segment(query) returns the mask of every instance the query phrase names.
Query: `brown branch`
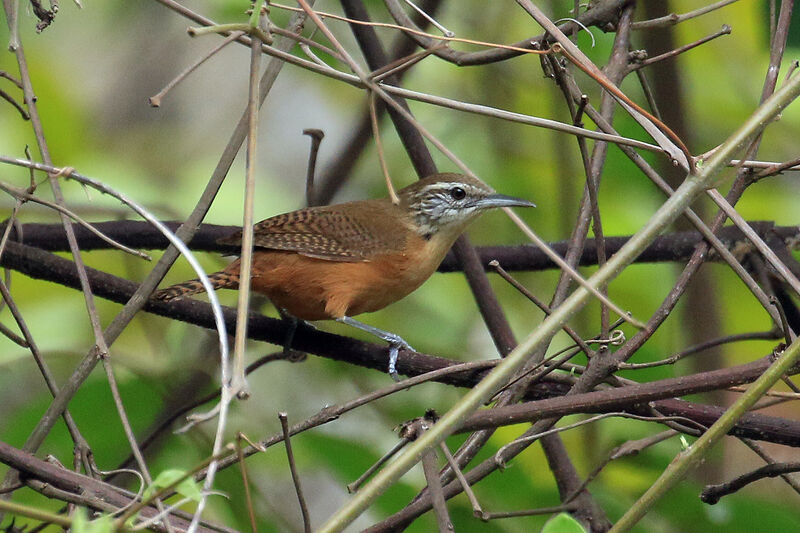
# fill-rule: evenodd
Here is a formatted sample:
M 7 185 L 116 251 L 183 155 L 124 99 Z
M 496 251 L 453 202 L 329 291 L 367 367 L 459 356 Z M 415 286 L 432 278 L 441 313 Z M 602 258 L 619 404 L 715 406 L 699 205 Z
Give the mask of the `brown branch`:
M 775 477 L 786 474 L 800 471 L 800 462 L 784 463 L 768 464 L 746 474 L 737 477 L 728 482 L 716 485 L 709 485 L 705 487 L 700 496 L 702 502 L 714 505 L 724 496 L 735 493 L 749 484 L 768 477 Z
M 292 479 L 299 504 L 303 521 L 305 533 L 311 533 L 312 530 L 310 521 L 310 517 L 301 485 L 299 475 L 297 471 L 289 433 L 288 414 L 281 411 L 278 415 L 281 425 L 283 433 L 283 441 L 285 445 L 288 463 Z
M 635 413 L 638 406 L 651 406 L 664 415 L 684 416 L 709 427 L 724 410 L 718 407 L 679 401 L 671 398 L 698 393 L 724 389 L 734 385 L 751 382 L 758 378 L 771 364 L 771 358 L 767 356 L 756 361 L 742 365 L 685 376 L 603 390 L 557 397 L 481 411 L 471 416 L 458 431 L 464 432 L 534 421 L 578 412 L 585 413 L 601 413 L 633 408 Z M 782 444 L 800 446 L 800 422 L 791 422 L 781 418 L 758 415 L 760 422 L 759 431 L 769 434 L 782 440 Z M 740 420 L 741 424 L 735 431 L 744 432 L 753 430 L 755 426 L 748 426 L 750 414 Z M 782 425 L 789 422 L 792 428 L 785 433 Z
M 492 271 L 491 261 L 496 260 L 508 271 L 536 271 L 556 268 L 555 264 L 536 247 L 528 245 L 486 246 L 476 248 L 481 263 L 486 271 Z M 685 262 L 692 254 L 696 246 L 704 240 L 701 234 L 694 231 L 683 231 L 661 235 L 637 257 L 636 263 L 671 262 Z M 94 227 L 109 237 L 132 248 L 152 250 L 166 248 L 168 241 L 158 230 L 146 222 L 134 221 L 111 221 L 94 223 Z M 30 223 L 21 225 L 25 244 L 49 251 L 56 252 L 69 250 L 61 225 Z M 237 253 L 238 247 L 217 244 L 217 240 L 242 229 L 237 226 L 225 226 L 203 223 L 187 245 L 194 251 L 216 252 L 228 255 Z M 769 243 L 773 238 L 792 247 L 800 238 L 800 228 L 796 226 L 775 226 L 770 222 L 748 221 L 760 237 Z M 747 241 L 739 229 L 729 226 L 719 230 L 718 235 L 728 249 L 736 249 L 737 254 L 746 253 Z M 110 249 L 109 245 L 83 228 L 75 227 L 75 234 L 81 249 L 86 251 Z M 591 266 L 597 264 L 596 240 L 587 238 L 585 247 L 577 260 L 578 266 Z M 605 236 L 606 253 L 611 256 L 627 242 L 628 236 L 609 237 Z M 451 252 L 439 267 L 439 272 L 455 272 L 461 270 L 460 264 Z M 558 255 L 565 256 L 569 247 L 569 240 L 547 243 Z M 180 222 L 164 222 L 166 226 L 173 230 L 179 226 Z M 18 239 L 17 229 L 11 229 L 11 239 Z M 718 256 L 712 254 L 709 260 L 719 260 Z
M 633 63 L 630 67 L 631 70 L 637 70 L 666 59 L 672 58 L 678 55 L 719 37 L 723 35 L 727 35 L 731 33 L 731 27 L 726 24 L 718 31 L 710 35 L 690 43 L 656 56 L 651 57 L 638 62 Z
M 119 488 L 99 480 L 69 470 L 38 458 L 31 454 L 13 447 L 4 442 L 0 442 L 0 461 L 19 472 L 22 480 L 38 480 L 67 494 L 74 495 L 77 501 L 99 511 L 108 511 L 110 506 L 118 510 L 130 504 L 133 496 Z M 184 530 L 188 528 L 190 515 L 183 513 L 171 513 L 170 518 L 173 525 Z M 142 518 L 151 518 L 160 512 L 153 506 L 146 506 L 141 511 Z M 208 526 L 198 529 L 205 532 L 218 531 L 233 533 L 231 529 L 214 525 L 212 530 Z M 154 525 L 155 530 L 165 531 L 164 526 Z M 180 518 L 178 514 L 185 514 Z
M 26 110 L 12 97 L 9 94 L 2 90 L 0 90 L 0 96 L 15 108 L 19 112 L 22 119 L 25 120 L 30 120 L 30 116 Z

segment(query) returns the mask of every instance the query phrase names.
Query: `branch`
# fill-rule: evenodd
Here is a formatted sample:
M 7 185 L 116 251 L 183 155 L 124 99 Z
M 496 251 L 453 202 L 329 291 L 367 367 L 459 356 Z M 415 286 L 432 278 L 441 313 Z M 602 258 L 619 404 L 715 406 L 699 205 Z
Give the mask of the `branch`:
M 488 246 L 476 248 L 481 262 L 486 270 L 491 270 L 490 261 L 497 260 L 506 271 L 536 271 L 556 268 L 555 264 L 539 249 L 530 245 L 511 246 Z M 704 240 L 699 232 L 685 231 L 664 234 L 658 237 L 636 258 L 635 263 L 670 262 L 684 262 L 691 256 L 696 246 Z M 132 248 L 147 249 L 164 249 L 168 244 L 167 239 L 147 222 L 127 221 L 94 222 L 94 227 L 105 235 Z M 22 225 L 21 238 L 15 226 L 10 233 L 11 240 L 22 240 L 25 244 L 53 252 L 68 251 L 67 241 L 62 227 L 57 224 L 28 223 Z M 218 245 L 215 241 L 242 229 L 236 226 L 202 224 L 188 244 L 191 250 L 235 254 L 241 249 L 235 246 Z M 776 226 L 771 222 L 747 222 L 763 240 L 775 239 L 791 249 L 796 248 L 800 238 L 800 226 Z M 719 231 L 718 236 L 728 248 L 742 255 L 754 248 L 738 228 L 728 226 Z M 86 251 L 112 248 L 108 244 L 82 227 L 75 227 L 75 234 L 81 249 Z M 588 239 L 577 265 L 584 266 L 597 265 L 596 240 Z M 629 240 L 629 236 L 604 237 L 607 256 L 613 255 Z M 453 253 L 449 253 L 439 268 L 439 272 L 453 272 L 462 270 Z M 569 241 L 558 241 L 548 245 L 564 258 L 568 249 Z M 170 230 L 178 229 L 180 222 L 163 222 Z
M 0 442 L 0 461 L 18 471 L 22 480 L 29 480 L 34 479 L 43 481 L 48 485 L 79 498 L 82 503 L 99 511 L 108 511 L 111 507 L 118 509 L 131 504 L 132 496 L 127 495 L 119 488 L 99 480 L 69 470 L 40 459 L 33 455 L 13 447 L 4 442 Z M 189 521 L 171 514 L 170 519 L 172 525 L 185 530 L 189 526 Z M 160 511 L 154 506 L 149 506 L 141 509 L 141 517 L 146 518 L 156 516 Z M 203 528 L 198 529 L 205 532 L 216 531 L 233 532 L 233 530 L 220 526 L 213 526 L 213 529 Z M 153 525 L 156 530 L 165 531 L 163 525 Z

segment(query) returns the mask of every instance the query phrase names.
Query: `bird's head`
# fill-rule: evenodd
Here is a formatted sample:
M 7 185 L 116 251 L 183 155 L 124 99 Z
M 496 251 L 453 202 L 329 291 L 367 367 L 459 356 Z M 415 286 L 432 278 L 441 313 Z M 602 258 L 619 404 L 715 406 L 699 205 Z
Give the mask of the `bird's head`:
M 419 233 L 427 239 L 441 232 L 457 235 L 461 233 L 469 223 L 487 209 L 503 207 L 536 207 L 529 201 L 497 193 L 481 181 L 465 175 L 450 173 L 443 173 L 424 178 L 398 191 L 401 206 L 409 210 Z

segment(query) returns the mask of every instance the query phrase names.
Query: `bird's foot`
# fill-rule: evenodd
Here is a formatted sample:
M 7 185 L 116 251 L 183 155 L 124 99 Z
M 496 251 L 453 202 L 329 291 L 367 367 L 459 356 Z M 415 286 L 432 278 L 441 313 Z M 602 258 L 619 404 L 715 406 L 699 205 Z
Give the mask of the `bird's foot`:
M 314 325 L 305 320 L 299 319 L 289 313 L 281 308 L 277 308 L 281 319 L 289 325 L 284 339 L 283 350 L 284 354 L 288 354 L 294 351 L 291 347 L 299 324 L 303 323 L 303 326 L 314 330 L 318 329 Z
M 403 338 L 398 335 L 392 333 L 388 333 L 385 339 L 389 344 L 389 359 L 388 372 L 394 381 L 400 381 L 399 375 L 396 369 L 396 366 L 399 354 L 399 349 L 404 349 L 410 351 L 415 351 Z
M 348 316 L 344 316 L 335 319 L 339 322 L 347 324 L 367 332 L 389 343 L 389 364 L 388 371 L 390 375 L 395 381 L 399 381 L 399 376 L 396 369 L 396 366 L 400 348 L 410 351 L 415 351 L 403 338 L 396 334 L 360 322 Z

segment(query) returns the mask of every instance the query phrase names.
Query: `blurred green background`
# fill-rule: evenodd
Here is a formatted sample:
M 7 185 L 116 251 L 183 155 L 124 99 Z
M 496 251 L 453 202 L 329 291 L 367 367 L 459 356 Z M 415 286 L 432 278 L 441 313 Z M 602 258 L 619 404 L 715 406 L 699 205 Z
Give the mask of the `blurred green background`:
M 154 2 L 86 2 L 83 10 L 64 0 L 54 24 L 39 35 L 32 31 L 37 19 L 23 8 L 19 24 L 54 164 L 69 165 L 134 198 L 165 220 L 183 219 L 192 209 L 245 105 L 249 50 L 236 44 L 226 48 L 173 90 L 157 110 L 146 101 L 195 59 L 219 42 L 218 36 L 187 37 L 189 22 Z M 584 180 L 576 142 L 565 134 L 413 103 L 411 108 L 421 122 L 498 191 L 532 199 L 539 207 L 520 214 L 543 238 L 553 241 L 569 238 Z M 769 57 L 768 9 L 760 2 L 740 2 L 673 28 L 676 44 L 686 44 L 731 24 L 733 33 L 677 57 L 693 154 L 707 152 L 727 137 L 756 107 Z M 256 219 L 303 207 L 308 140 L 301 130 L 320 127 L 326 134 L 320 153 L 319 172 L 336 156 L 364 110 L 365 96 L 353 87 L 286 65 L 263 108 L 260 120 Z M 395 425 L 432 407 L 444 413 L 463 392 L 430 383 L 385 399 L 292 440 L 314 523 L 318 525 L 348 498 L 344 487 L 396 442 Z M 160 414 L 181 405 L 191 394 L 212 389 L 218 377 L 215 339 L 209 332 L 142 313 L 112 347 L 113 364 L 134 430 L 144 436 Z M 777 480 L 763 481 L 712 507 L 698 502 L 699 488 L 760 465 L 756 457 L 733 439 L 715 450 L 712 467 L 668 495 L 639 526 L 637 531 L 791 531 L 800 528 L 795 494 Z M 279 431 L 277 411 L 288 411 L 290 423 L 390 382 L 386 375 L 311 356 L 303 363 L 272 362 L 249 377 L 253 397 L 234 406 L 230 429 L 258 439 Z M 408 298 L 364 320 L 399 334 L 420 351 L 467 361 L 497 356 L 462 275 L 436 275 Z M 529 56 L 490 66 L 459 68 L 430 57 L 409 72 L 403 84 L 411 89 L 568 122 L 562 95 L 542 74 L 537 57 Z M 81 293 L 14 274 L 12 290 L 34 336 L 60 381 L 65 379 L 93 343 Z M 21 447 L 50 398 L 27 351 L 0 337 L 0 440 Z M 600 201 L 606 235 L 631 235 L 651 216 L 664 198 L 616 148 L 611 148 L 602 179 Z M 484 510 L 498 511 L 557 505 L 559 496 L 539 446 L 535 446 L 476 487 Z M 102 371 L 98 369 L 69 406 L 102 468 L 112 469 L 129 453 Z M 541 31 L 513 2 L 446 1 L 438 19 L 459 36 L 510 43 Z M 283 448 L 274 447 L 248 461 L 261 532 L 302 529 Z M 682 447 L 673 438 L 636 457 L 611 463 L 590 487 L 613 521 L 644 491 Z M 625 420 L 609 420 L 562 435 L 583 476 L 617 444 L 662 430 L 660 426 Z M 610 286 L 611 297 L 640 318 L 647 317 L 661 302 L 680 271 L 673 265 L 634 265 Z M 714 279 L 721 334 L 770 329 L 769 319 L 728 268 L 715 264 L 704 267 Z M 800 189 L 796 174 L 766 179 L 750 189 L 736 208 L 749 220 L 771 220 L 780 225 L 797 224 Z M 167 435 L 147 454 L 151 472 L 190 467 L 209 453 L 214 429 L 209 425 L 183 436 Z M 682 304 L 635 358 L 636 363 L 659 359 L 687 346 L 702 323 L 687 324 Z M 800 106 L 793 104 L 767 132 L 758 158 L 779 162 L 797 157 Z M 222 471 L 216 486 L 231 498 L 214 497 L 207 516 L 238 529 L 249 530 L 239 472 Z M 70 206 L 91 222 L 134 217 L 115 200 L 66 182 L 62 184 Z M 240 155 L 206 220 L 217 224 L 241 224 L 244 166 Z M 335 201 L 385 194 L 375 150 L 371 144 Z M 449 504 L 458 531 L 533 531 L 544 525 L 541 517 L 508 519 L 485 524 L 473 519 L 463 494 Z M 541 313 L 495 275 L 491 280 L 519 339 L 541 321 Z M 25 144 L 36 146 L 31 130 L 8 104 L 0 104 L 0 154 L 23 158 Z M 416 469 L 355 524 L 364 527 L 401 508 L 425 483 Z M 476 245 L 522 243 L 525 239 L 500 212 L 486 216 L 468 232 Z M 143 279 L 151 265 L 114 251 L 84 253 L 88 265 L 135 280 Z M 391 173 L 398 187 L 416 179 L 388 120 L 382 130 Z M 242 21 L 247 2 L 185 2 L 216 21 Z M 773 342 L 731 344 L 720 352 L 725 365 L 746 362 L 770 352 Z M 597 64 L 605 64 L 614 36 L 592 27 L 597 46 L 582 32 L 577 43 Z M 557 280 L 556 272 L 519 274 L 520 281 L 548 301 Z M 61 423 L 41 450 L 71 465 L 71 444 Z M 636 380 L 651 380 L 693 372 L 692 361 L 626 375 Z M 586 339 L 598 334 L 599 306 L 591 305 L 572 322 Z M 51 211 L 26 204 L 20 214 L 21 222 L 58 221 Z M 514 426 L 498 431 L 480 460 L 525 430 Z M 619 112 L 614 126 L 624 135 L 648 140 L 634 122 Z M 0 180 L 26 186 L 28 172 L 4 165 Z M 21 490 L 15 499 L 55 510 L 61 504 Z M 566 17 L 573 2 L 553 1 L 541 5 L 554 18 Z M 330 22 L 339 39 L 354 53 L 358 48 L 345 24 Z M 194 277 L 182 259 L 170 272 L 166 283 Z M 97 302 L 105 326 L 121 308 L 120 304 Z M 800 37 L 795 24 L 784 64 L 798 56 Z M 621 86 L 634 100 L 645 102 L 633 75 Z M 248 349 L 249 361 L 278 348 L 255 342 Z M 18 74 L 12 53 L 0 53 L 0 70 Z M 227 261 L 206 253 L 199 258 L 209 272 Z M 408 530 L 431 531 L 436 523 L 428 514 Z M 770 446 L 776 459 L 796 458 L 794 450 Z M 376 20 L 388 20 L 380 2 L 367 3 Z M 695 9 L 697 2 L 669 2 L 675 13 Z M 581 76 L 582 87 L 599 103 L 597 87 Z M 441 154 L 433 153 L 441 170 L 456 170 Z M 317 9 L 340 12 L 337 2 L 317 2 Z M 8 217 L 14 200 L 2 196 L 0 207 Z M 323 323 L 322 328 L 354 336 L 359 333 Z M 565 337 L 558 336 L 550 351 L 569 345 Z M 772 413 L 792 417 L 797 411 L 790 406 Z M 273 20 L 282 24 L 288 16 L 274 8 Z M 235 293 L 226 290 L 222 303 L 235 304 Z M 8 42 L 7 25 L 1 25 L 0 42 Z M 19 96 L 6 80 L 0 80 L 7 93 Z M 4 309 L 0 319 L 12 326 L 10 314 Z M 448 440 L 453 450 L 464 437 Z M 51 198 L 45 183 L 39 193 Z

